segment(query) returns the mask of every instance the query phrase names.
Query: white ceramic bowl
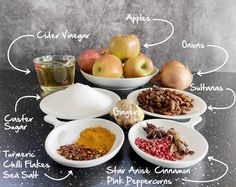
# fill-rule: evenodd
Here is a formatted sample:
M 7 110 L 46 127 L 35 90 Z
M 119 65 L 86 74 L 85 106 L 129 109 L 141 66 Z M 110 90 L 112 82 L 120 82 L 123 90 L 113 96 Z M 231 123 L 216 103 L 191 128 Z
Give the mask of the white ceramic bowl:
M 110 106 L 109 106 L 104 110 L 99 111 L 99 113 L 91 113 L 86 115 L 82 115 L 78 113 L 76 116 L 72 115 L 70 112 L 66 113 L 60 113 L 52 109 L 53 107 L 49 104 L 51 99 L 56 93 L 53 93 L 47 96 L 41 100 L 40 104 L 40 108 L 45 114 L 52 115 L 56 117 L 61 119 L 72 120 L 86 118 L 99 117 L 108 114 L 110 110 L 120 99 L 119 95 L 111 91 L 99 88 L 93 88 L 100 92 L 105 94 L 111 98 L 112 100 L 112 102 Z M 73 108 L 70 110 L 77 110 L 77 108 Z M 60 102 L 60 100 L 57 101 Z
M 101 87 L 113 90 L 128 90 L 136 88 L 142 86 L 146 84 L 158 73 L 158 70 L 155 66 L 152 74 L 148 76 L 135 78 L 109 78 L 94 76 L 90 74 L 86 73 L 80 69 L 81 72 L 84 77 L 90 82 Z
M 176 168 L 183 168 L 192 166 L 198 163 L 199 162 L 204 158 L 208 151 L 208 144 L 205 138 L 197 131 L 192 127 L 203 119 L 199 116 L 193 118 L 188 122 L 182 123 L 174 121 L 162 119 L 153 119 L 140 122 L 130 128 L 128 136 L 129 140 L 131 146 L 136 153 L 141 157 L 147 161 L 153 164 L 163 166 L 161 167 Z M 170 129 L 168 128 L 173 128 L 182 135 L 184 139 L 189 146 L 189 150 L 196 152 L 192 155 L 187 155 L 183 160 L 179 160 L 173 161 L 160 159 L 144 152 L 137 147 L 135 143 L 135 139 L 139 137 L 142 138 L 146 138 L 146 134 L 143 129 L 143 128 L 147 123 L 151 123 L 157 126 L 158 127 L 162 127 L 166 130 Z
M 174 89 L 168 88 L 161 88 L 170 90 L 175 91 L 178 93 L 180 93 L 190 97 L 191 99 L 195 99 L 193 101 L 193 108 L 190 109 L 192 110 L 186 113 L 188 114 L 182 115 L 175 115 L 171 116 L 154 113 L 144 110 L 143 110 L 145 114 L 151 116 L 161 118 L 172 119 L 177 120 L 193 118 L 193 117 L 202 115 L 207 109 L 207 105 L 204 100 L 197 96 L 191 93 L 181 90 Z M 136 90 L 130 93 L 127 97 L 127 99 L 131 100 L 137 104 L 138 105 L 137 97 L 141 92 L 151 88 L 146 88 L 142 89 Z
M 46 122 L 53 124 L 56 128 L 52 130 L 46 139 L 45 143 L 45 147 L 46 151 L 51 158 L 55 161 L 63 165 L 76 168 L 85 168 L 99 165 L 109 160 L 115 156 L 118 152 L 122 146 L 124 141 L 124 134 L 122 129 L 116 124 L 110 121 L 104 119 L 94 118 L 84 119 L 67 122 L 65 123 L 56 119 L 55 117 L 49 115 L 44 118 Z M 87 128 L 96 127 L 98 126 L 105 128 L 112 132 L 116 137 L 114 144 L 110 152 L 99 158 L 91 160 L 81 161 L 70 160 L 66 159 L 62 156 L 57 153 L 57 150 L 60 146 L 68 144 L 72 144 L 76 141 L 80 134 L 80 132 Z

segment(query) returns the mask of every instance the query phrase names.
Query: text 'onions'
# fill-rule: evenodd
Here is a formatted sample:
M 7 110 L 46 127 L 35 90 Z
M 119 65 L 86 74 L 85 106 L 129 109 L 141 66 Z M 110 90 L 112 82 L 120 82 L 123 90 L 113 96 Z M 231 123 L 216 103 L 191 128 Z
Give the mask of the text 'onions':
M 193 78 L 191 71 L 189 70 L 187 66 L 178 61 L 173 61 L 175 60 L 167 62 L 165 65 L 162 66 L 159 77 L 160 81 L 162 86 L 167 87 L 183 90 L 189 87 L 192 82 Z

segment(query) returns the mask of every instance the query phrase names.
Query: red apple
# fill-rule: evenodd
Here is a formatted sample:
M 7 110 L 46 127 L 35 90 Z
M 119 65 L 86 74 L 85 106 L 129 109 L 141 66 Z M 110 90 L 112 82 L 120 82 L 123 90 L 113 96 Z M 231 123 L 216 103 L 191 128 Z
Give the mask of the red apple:
M 154 68 L 152 60 L 145 55 L 143 54 L 139 54 L 138 56 L 130 58 L 125 62 L 124 67 L 124 76 L 127 78 L 142 77 L 150 75 L 153 72 Z
M 92 73 L 92 69 L 94 64 L 97 59 L 101 57 L 100 53 L 97 51 L 93 49 L 89 49 L 84 51 L 80 54 L 79 60 L 78 62 L 80 67 L 83 71 L 88 73 Z
M 115 36 L 111 39 L 109 47 L 109 53 L 116 56 L 122 60 L 120 61 L 124 61 L 128 59 L 129 58 L 137 56 L 140 52 L 140 43 L 138 37 L 134 35 L 117 35 L 119 36 Z
M 100 58 L 95 61 L 93 68 L 93 75 L 103 77 L 115 78 L 119 78 L 122 77 L 123 73 L 123 65 L 120 59 L 114 55 L 106 54 Z

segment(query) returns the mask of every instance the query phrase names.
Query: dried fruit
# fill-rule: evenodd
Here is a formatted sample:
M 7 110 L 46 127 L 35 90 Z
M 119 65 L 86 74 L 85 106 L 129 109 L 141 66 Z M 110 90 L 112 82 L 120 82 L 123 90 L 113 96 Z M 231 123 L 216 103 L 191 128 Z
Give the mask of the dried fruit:
M 190 111 L 193 106 L 193 101 L 190 97 L 172 90 L 164 89 L 162 89 L 157 86 L 154 86 L 150 89 L 148 89 L 143 91 L 138 95 L 137 99 L 141 108 L 147 111 L 164 115 L 170 115 L 168 116 L 175 115 L 183 115 L 188 114 L 186 113 Z

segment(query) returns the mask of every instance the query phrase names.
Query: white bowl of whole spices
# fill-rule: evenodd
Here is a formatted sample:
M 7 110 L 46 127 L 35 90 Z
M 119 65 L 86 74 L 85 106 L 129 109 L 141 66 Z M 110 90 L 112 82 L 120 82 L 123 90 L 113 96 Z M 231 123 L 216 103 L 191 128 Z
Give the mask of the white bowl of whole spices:
M 187 122 L 179 122 L 171 120 L 163 119 L 151 119 L 139 122 L 130 128 L 128 135 L 129 142 L 134 151 L 141 157 L 145 160 L 153 164 L 168 168 L 184 168 L 192 166 L 200 162 L 206 155 L 208 151 L 209 146 L 207 141 L 198 131 L 194 129 L 194 126 L 201 122 L 202 118 L 200 116 L 196 116 Z

